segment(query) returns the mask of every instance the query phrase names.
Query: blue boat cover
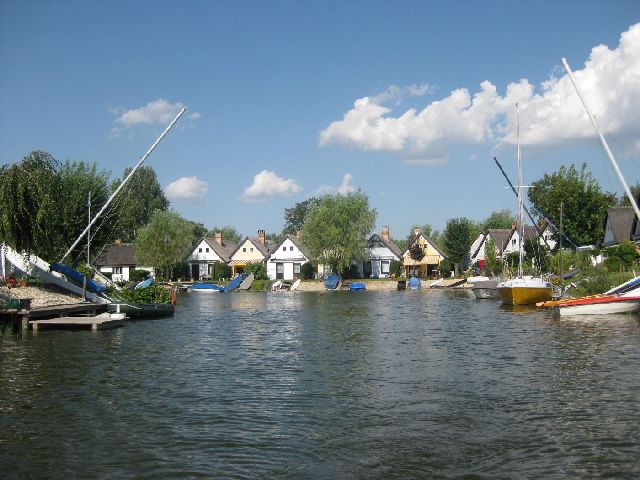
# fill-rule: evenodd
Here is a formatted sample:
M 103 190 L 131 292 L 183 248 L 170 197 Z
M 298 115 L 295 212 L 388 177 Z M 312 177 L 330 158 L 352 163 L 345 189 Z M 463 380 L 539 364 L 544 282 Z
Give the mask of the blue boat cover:
M 339 275 L 335 274 L 333 274 L 326 278 L 325 283 L 325 288 L 328 289 L 336 289 L 340 279 Z
M 242 281 L 246 278 L 244 274 L 238 274 L 231 282 L 221 289 L 222 292 L 226 292 L 231 291 L 237 289 Z
M 407 287 L 410 289 L 420 289 L 421 287 L 421 282 L 417 277 L 411 276 L 407 284 Z
M 154 280 L 154 279 L 150 277 L 150 278 L 147 279 L 138 283 L 135 287 L 135 289 L 141 289 L 150 287 L 153 284 Z
M 361 282 L 357 282 L 355 283 L 351 283 L 350 288 L 351 291 L 361 291 L 366 290 L 365 284 Z
M 74 269 L 63 264 L 55 263 L 50 265 L 50 270 L 60 273 L 66 276 L 67 278 L 72 280 L 80 286 L 84 284 L 85 275 Z M 107 290 L 106 286 L 102 285 L 87 277 L 86 280 L 86 287 L 87 291 L 99 294 Z
M 196 283 L 189 287 L 193 290 L 213 290 L 220 291 L 224 289 L 224 287 L 216 284 L 208 283 Z

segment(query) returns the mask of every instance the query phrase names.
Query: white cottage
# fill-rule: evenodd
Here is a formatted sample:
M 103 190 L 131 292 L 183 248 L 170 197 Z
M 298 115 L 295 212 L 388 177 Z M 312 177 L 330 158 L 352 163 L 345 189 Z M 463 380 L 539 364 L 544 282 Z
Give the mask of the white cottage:
M 214 265 L 217 263 L 229 264 L 232 252 L 237 248 L 237 244 L 230 242 L 223 241 L 221 232 L 216 232 L 214 238 L 203 238 L 197 243 L 188 259 L 191 269 L 191 278 L 198 279 L 209 278 L 213 273 Z
M 300 239 L 292 235 L 286 235 L 285 239 L 273 250 L 267 262 L 267 274 L 270 280 L 292 280 L 300 278 L 300 269 L 303 264 L 309 261 L 309 256 L 301 244 Z
M 265 230 L 258 230 L 258 236 L 252 238 L 248 237 L 244 239 L 231 255 L 231 260 L 229 263 L 232 269 L 232 275 L 234 276 L 239 273 L 242 273 L 247 265 L 261 263 L 265 266 L 268 259 L 275 248 L 276 244 L 266 239 Z
M 388 278 L 390 273 L 390 265 L 392 260 L 400 261 L 402 258 L 402 252 L 400 249 L 390 237 L 389 228 L 383 225 L 380 235 L 374 234 L 369 238 L 366 249 L 364 262 L 358 265 L 358 270 L 361 277 L 366 278 Z
M 137 266 L 135 260 L 135 254 L 133 245 L 126 243 L 116 243 L 108 246 L 106 250 L 94 261 L 99 272 L 109 275 L 114 282 L 129 281 L 130 277 L 131 271 L 135 269 L 140 270 L 145 270 L 149 272 L 153 275 L 153 268 Z

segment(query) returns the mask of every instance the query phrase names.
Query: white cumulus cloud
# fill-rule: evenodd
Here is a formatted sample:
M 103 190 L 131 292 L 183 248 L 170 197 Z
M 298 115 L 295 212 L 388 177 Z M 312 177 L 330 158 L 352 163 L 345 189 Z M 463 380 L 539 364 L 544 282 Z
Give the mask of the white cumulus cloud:
M 331 194 L 336 193 L 345 194 L 357 191 L 357 187 L 351 184 L 351 181 L 353 177 L 351 173 L 346 173 L 343 178 L 341 185 L 337 187 L 326 185 L 321 186 L 314 192 L 314 196 L 321 196 L 327 194 Z
M 169 184 L 165 189 L 165 193 L 168 198 L 172 200 L 178 199 L 197 200 L 204 198 L 208 191 L 208 185 L 206 181 L 201 180 L 195 176 L 191 177 L 183 177 Z
M 123 107 L 114 108 L 110 110 L 118 117 L 114 120 L 115 126 L 112 128 L 110 136 L 114 137 L 118 136 L 124 129 L 133 127 L 139 125 L 168 125 L 175 117 L 184 106 L 181 102 L 171 103 L 164 99 L 159 99 L 148 103 L 148 104 L 142 107 L 127 110 Z M 196 112 L 192 112 L 187 115 L 188 119 L 194 121 L 200 118 L 200 114 Z
M 255 175 L 252 185 L 251 185 L 244 190 L 242 198 L 248 202 L 259 202 L 264 201 L 271 197 L 278 196 L 288 196 L 293 195 L 299 192 L 301 188 L 295 180 L 291 179 L 285 179 L 279 176 L 273 171 L 264 170 Z
M 357 99 L 352 108 L 320 133 L 318 142 L 321 146 L 342 145 L 363 150 L 406 151 L 412 157 L 445 158 L 447 150 L 454 144 L 515 143 L 515 103 L 520 104 L 521 126 L 521 140 L 523 144 L 553 146 L 569 140 L 592 138 L 595 134 L 567 75 L 553 76 L 537 88 L 525 79 L 510 83 L 502 96 L 491 81 L 482 82 L 478 91 L 472 93 L 466 88 L 456 89 L 447 96 L 429 103 L 422 109 L 410 109 L 395 116 L 385 104 L 403 94 L 398 87 L 392 87 L 380 95 Z M 574 72 L 577 82 L 606 135 L 616 136 L 618 145 L 630 153 L 640 152 L 638 138 L 640 131 L 640 80 L 640 23 L 621 34 L 619 46 L 612 50 L 603 45 L 595 46 L 584 66 Z M 421 164 L 426 162 L 411 159 L 408 163 Z M 420 93 L 423 89 L 413 86 L 414 91 Z M 425 85 L 424 92 L 431 91 Z

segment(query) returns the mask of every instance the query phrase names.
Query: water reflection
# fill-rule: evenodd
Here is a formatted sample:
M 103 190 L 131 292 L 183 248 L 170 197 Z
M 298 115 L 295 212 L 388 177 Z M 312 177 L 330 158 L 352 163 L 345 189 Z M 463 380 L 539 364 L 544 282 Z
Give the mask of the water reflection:
M 129 323 L 122 329 L 103 332 L 45 332 L 37 337 L 3 336 L 0 340 L 0 460 L 6 476 L 33 477 L 48 471 L 59 477 L 189 477 L 262 478 L 285 477 L 423 478 L 444 477 L 550 477 L 637 476 L 640 445 L 636 432 L 640 421 L 640 325 L 636 316 L 611 317 L 594 322 L 561 320 L 541 310 L 502 308 L 498 302 L 474 300 L 467 291 L 426 290 L 419 292 L 334 292 L 327 294 L 296 292 L 181 295 L 175 319 Z M 19 460 L 29 451 L 29 462 Z

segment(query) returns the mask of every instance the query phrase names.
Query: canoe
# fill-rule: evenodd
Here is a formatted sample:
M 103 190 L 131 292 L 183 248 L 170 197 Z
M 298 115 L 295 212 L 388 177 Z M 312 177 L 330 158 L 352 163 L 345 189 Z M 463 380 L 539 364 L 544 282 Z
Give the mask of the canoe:
M 300 285 L 301 283 L 301 279 L 297 279 L 292 285 L 290 290 L 292 291 L 297 289 Z
M 408 289 L 416 290 L 421 288 L 421 282 L 419 278 L 412 276 L 409 280 L 407 284 Z
M 355 283 L 351 283 L 350 288 L 349 286 L 350 291 L 362 291 L 366 290 L 365 284 L 361 282 L 353 282 Z
M 240 285 L 243 281 L 246 278 L 244 274 L 239 274 L 231 280 L 232 281 L 220 290 L 222 292 L 227 292 L 232 291 L 238 289 Z
M 333 274 L 326 278 L 325 283 L 325 288 L 329 290 L 335 290 L 337 287 L 340 280 L 340 278 L 337 274 Z
M 588 315 L 603 315 L 619 313 L 634 313 L 640 311 L 640 296 L 614 296 L 604 295 L 606 296 L 559 301 L 557 305 L 557 309 L 561 316 Z
M 55 263 L 50 265 L 50 270 L 64 275 L 79 286 L 82 287 L 86 280 L 86 287 L 87 291 L 99 294 L 106 291 L 107 287 L 98 283 L 87 277 L 80 272 L 63 264 Z
M 137 319 L 149 319 L 173 316 L 175 312 L 175 305 L 162 303 L 163 304 L 144 304 L 132 302 L 115 302 L 107 305 L 107 311 L 110 313 L 124 313 L 128 318 Z

